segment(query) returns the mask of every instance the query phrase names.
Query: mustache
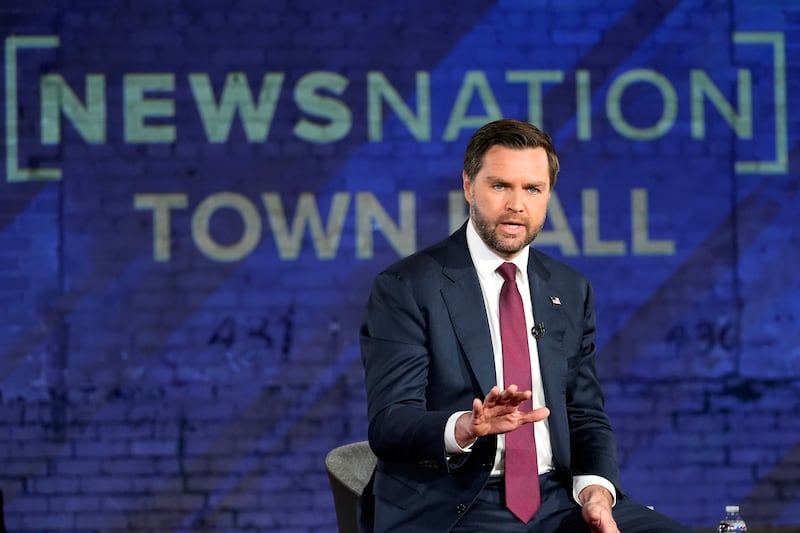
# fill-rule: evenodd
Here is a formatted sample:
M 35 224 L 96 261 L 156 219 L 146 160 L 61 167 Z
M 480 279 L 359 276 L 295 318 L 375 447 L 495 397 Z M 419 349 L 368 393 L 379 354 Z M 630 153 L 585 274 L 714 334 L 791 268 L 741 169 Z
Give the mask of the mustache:
M 530 221 L 527 217 L 513 216 L 503 216 L 497 218 L 495 222 L 498 224 L 509 223 L 521 225 L 529 225 Z

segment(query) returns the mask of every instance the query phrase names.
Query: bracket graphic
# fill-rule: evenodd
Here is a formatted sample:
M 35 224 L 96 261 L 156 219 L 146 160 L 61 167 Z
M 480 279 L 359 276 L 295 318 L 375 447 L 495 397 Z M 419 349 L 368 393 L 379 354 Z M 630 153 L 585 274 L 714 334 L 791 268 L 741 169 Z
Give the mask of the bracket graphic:
M 40 180 L 60 180 L 62 173 L 60 168 L 20 168 L 18 154 L 19 140 L 18 136 L 17 95 L 17 50 L 55 48 L 59 47 L 59 37 L 54 35 L 38 35 L 36 36 L 10 36 L 5 39 L 5 91 L 6 127 L 6 180 L 10 182 L 22 182 Z
M 785 41 L 783 32 L 733 32 L 733 44 L 754 45 L 760 45 L 767 44 L 772 46 L 774 75 L 773 84 L 774 89 L 775 137 L 775 159 L 770 161 L 735 161 L 735 173 L 770 174 L 783 174 L 788 172 L 788 134 Z

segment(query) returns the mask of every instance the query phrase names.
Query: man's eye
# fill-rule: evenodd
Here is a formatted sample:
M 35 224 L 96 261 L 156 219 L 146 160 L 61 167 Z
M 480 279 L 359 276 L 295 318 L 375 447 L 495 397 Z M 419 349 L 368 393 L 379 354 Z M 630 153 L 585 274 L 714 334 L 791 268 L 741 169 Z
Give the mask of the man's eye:
M 498 190 L 499 191 L 504 189 L 504 185 L 499 183 L 497 183 L 492 186 L 494 190 Z
M 532 187 L 528 189 L 528 192 L 532 194 L 538 194 L 540 191 L 541 190 L 537 187 Z

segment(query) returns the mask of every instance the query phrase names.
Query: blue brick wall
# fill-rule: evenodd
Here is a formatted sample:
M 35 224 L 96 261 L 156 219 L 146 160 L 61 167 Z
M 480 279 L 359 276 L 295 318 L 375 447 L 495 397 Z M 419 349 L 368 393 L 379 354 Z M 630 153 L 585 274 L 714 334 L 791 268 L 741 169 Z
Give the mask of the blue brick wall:
M 216 2 L 8 2 L 0 6 L 4 52 L 0 186 L 0 478 L 10 531 L 336 531 L 333 505 L 323 464 L 328 449 L 366 437 L 366 408 L 356 335 L 371 278 L 388 263 L 445 236 L 466 213 L 458 194 L 463 146 L 478 124 L 502 116 L 535 119 L 555 136 L 563 166 L 547 224 L 537 246 L 586 273 L 595 286 L 598 316 L 598 363 L 616 433 L 625 488 L 632 496 L 693 526 L 713 526 L 725 504 L 738 503 L 751 526 L 800 524 L 800 424 L 797 420 L 800 224 L 798 204 L 800 8 L 792 0 L 547 1 L 473 1 L 434 6 L 427 2 Z

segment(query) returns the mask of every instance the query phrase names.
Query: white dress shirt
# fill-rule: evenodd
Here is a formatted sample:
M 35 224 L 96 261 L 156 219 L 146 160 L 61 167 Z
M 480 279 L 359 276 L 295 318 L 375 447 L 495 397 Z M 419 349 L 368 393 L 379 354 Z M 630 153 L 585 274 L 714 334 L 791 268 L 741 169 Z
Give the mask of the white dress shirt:
M 492 343 L 497 384 L 502 390 L 506 387 L 503 381 L 503 365 L 499 315 L 499 296 L 504 280 L 496 270 L 505 260 L 494 253 L 481 239 L 470 220 L 466 233 L 469 252 L 478 275 L 488 319 Z M 527 269 L 530 250 L 527 246 L 511 261 L 517 266 L 516 281 L 523 303 L 527 332 L 535 325 L 533 313 Z M 554 470 L 552 450 L 549 429 L 549 421 L 545 420 L 534 423 L 538 467 L 539 475 Z M 545 407 L 544 389 L 541 384 L 541 376 L 537 343 L 532 334 L 528 340 L 531 363 L 532 383 L 532 409 Z M 608 489 L 616 503 L 616 492 L 611 482 L 602 477 L 593 475 L 573 475 L 573 496 L 579 504 L 577 496 L 582 489 L 592 484 L 599 484 Z M 450 454 L 467 453 L 471 451 L 472 444 L 465 448 L 459 446 L 455 437 L 455 427 L 457 418 L 465 412 L 455 412 L 448 420 L 444 434 L 446 451 Z M 497 436 L 497 449 L 493 468 L 490 475 L 501 476 L 504 472 L 505 435 L 501 434 Z

